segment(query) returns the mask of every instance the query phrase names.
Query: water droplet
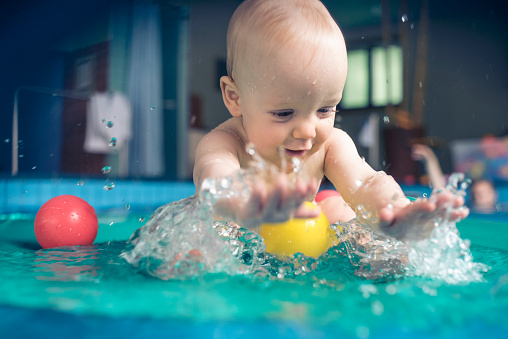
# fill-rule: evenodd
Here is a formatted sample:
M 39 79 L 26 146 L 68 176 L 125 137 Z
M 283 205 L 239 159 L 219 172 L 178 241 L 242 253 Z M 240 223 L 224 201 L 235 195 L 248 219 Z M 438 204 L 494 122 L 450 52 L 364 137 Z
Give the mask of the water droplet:
M 130 204 L 126 203 L 124 206 L 126 210 L 129 210 L 130 208 Z
M 83 180 L 79 180 L 77 183 L 77 186 L 83 186 L 84 182 Z
M 23 158 L 24 156 L 25 155 L 21 154 L 20 153 L 19 158 Z
M 427 193 L 423 193 L 423 197 L 426 198 L 427 197 Z
M 419 87 L 422 88 L 422 82 L 420 80 L 419 84 Z
M 113 222 L 111 222 L 110 221 L 109 226 L 111 226 L 115 223 Z
M 115 124 L 111 121 L 109 121 L 106 123 L 106 127 L 108 128 L 112 128 L 114 125 Z
M 248 145 L 247 143 L 246 149 L 247 153 L 252 156 L 255 154 L 255 148 L 254 144 L 250 143 Z
M 402 22 L 406 22 L 408 19 L 407 14 L 403 14 L 401 18 Z
M 223 178 L 220 182 L 220 184 L 221 188 L 226 189 L 228 189 L 230 186 L 232 182 L 232 180 L 228 180 L 228 178 Z
M 390 118 L 388 116 L 384 116 L 383 121 L 386 125 L 387 124 L 390 122 Z
M 397 293 L 397 289 L 395 285 L 391 284 L 387 285 L 385 289 L 388 294 L 391 295 L 395 295 Z
M 364 326 L 360 326 L 356 328 L 356 333 L 358 338 L 363 339 L 364 339 L 368 338 L 370 334 L 369 333 L 369 328 L 368 328 Z
M 110 173 L 111 169 L 111 166 L 106 166 L 101 169 L 101 170 L 103 174 L 106 174 Z
M 113 137 L 113 139 L 112 137 L 109 143 L 110 148 L 111 147 L 115 147 L 117 144 L 117 138 Z
M 36 166 L 34 166 L 33 165 L 32 170 L 35 170 L 36 168 Z
M 465 191 L 469 187 L 471 183 L 471 179 L 468 178 L 460 184 L 460 189 Z
M 9 143 L 10 141 L 9 137 L 8 139 L 7 137 L 5 140 L 4 138 L 4 143 Z
M 114 183 L 110 183 L 106 185 L 102 188 L 107 191 L 111 191 L 115 186 L 115 184 Z
M 374 315 L 378 315 L 378 316 L 383 314 L 384 312 L 384 306 L 379 300 L 375 300 L 371 305 L 371 310 Z
M 151 105 L 150 110 L 155 110 L 156 108 L 156 106 L 152 106 Z
M 469 239 L 465 239 L 464 241 L 464 245 L 469 249 L 471 244 L 471 241 Z
M 410 27 L 412 29 L 414 29 L 414 24 L 411 24 Z

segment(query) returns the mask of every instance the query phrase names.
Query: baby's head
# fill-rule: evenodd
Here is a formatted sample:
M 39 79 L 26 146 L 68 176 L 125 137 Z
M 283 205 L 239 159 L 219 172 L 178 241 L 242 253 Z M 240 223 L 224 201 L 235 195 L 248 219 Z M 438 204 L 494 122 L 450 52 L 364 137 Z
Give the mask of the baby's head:
M 471 208 L 473 212 L 484 213 L 492 213 L 496 212 L 497 198 L 497 193 L 493 183 L 487 180 L 483 179 L 478 180 L 474 181 L 470 188 L 471 198 Z
M 344 84 L 347 72 L 347 60 L 345 44 L 341 31 L 323 4 L 318 0 L 245 0 L 237 9 L 233 15 L 230 22 L 227 35 L 227 67 L 228 75 L 240 86 L 250 85 L 264 75 L 269 77 L 271 67 L 286 67 L 293 68 L 299 64 L 305 66 L 317 57 L 330 53 L 340 60 L 342 67 L 342 88 Z M 288 53 L 292 58 L 287 58 Z
M 246 0 L 238 8 L 232 17 L 228 31 L 228 51 L 227 58 L 228 76 L 221 77 L 221 88 L 225 105 L 233 116 L 241 119 L 245 138 L 256 146 L 256 150 L 264 159 L 277 164 L 281 159 L 279 150 L 285 150 L 287 157 L 297 157 L 304 162 L 321 149 L 333 131 L 336 108 L 341 99 L 347 72 L 347 55 L 344 41 L 341 31 L 322 3 L 316 0 Z

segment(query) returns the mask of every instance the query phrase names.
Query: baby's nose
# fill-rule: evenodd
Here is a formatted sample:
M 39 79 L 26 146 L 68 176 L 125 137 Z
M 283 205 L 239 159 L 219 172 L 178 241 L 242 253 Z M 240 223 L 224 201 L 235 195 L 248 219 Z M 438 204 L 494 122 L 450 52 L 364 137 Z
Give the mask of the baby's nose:
M 297 139 L 310 139 L 315 137 L 316 135 L 316 131 L 315 124 L 307 119 L 299 123 L 298 124 L 295 128 L 293 132 L 293 137 Z

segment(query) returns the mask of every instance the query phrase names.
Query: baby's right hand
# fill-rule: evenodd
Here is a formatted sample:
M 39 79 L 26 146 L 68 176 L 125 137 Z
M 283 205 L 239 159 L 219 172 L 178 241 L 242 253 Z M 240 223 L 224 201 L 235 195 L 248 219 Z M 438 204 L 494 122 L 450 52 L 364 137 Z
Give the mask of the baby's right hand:
M 469 211 L 464 205 L 464 198 L 454 194 L 448 190 L 444 190 L 433 194 L 430 199 L 419 199 L 401 208 L 384 208 L 379 212 L 380 222 L 380 228 L 384 233 L 401 240 L 411 240 L 416 241 L 429 238 L 429 237 L 435 226 L 436 220 L 440 219 L 443 221 L 457 221 L 468 217 Z
M 310 182 L 299 177 L 296 178 L 294 183 L 290 183 L 288 175 L 284 173 L 278 173 L 271 182 L 258 178 L 254 180 L 251 189 L 252 192 L 248 200 L 238 197 L 234 197 L 221 199 L 215 203 L 215 211 L 219 217 L 236 222 L 242 226 L 248 228 L 252 228 L 260 225 L 264 223 L 274 223 L 283 222 L 293 217 L 306 218 L 316 217 L 322 212 L 318 209 L 310 209 L 303 204 L 304 201 L 317 191 L 317 182 L 315 179 Z

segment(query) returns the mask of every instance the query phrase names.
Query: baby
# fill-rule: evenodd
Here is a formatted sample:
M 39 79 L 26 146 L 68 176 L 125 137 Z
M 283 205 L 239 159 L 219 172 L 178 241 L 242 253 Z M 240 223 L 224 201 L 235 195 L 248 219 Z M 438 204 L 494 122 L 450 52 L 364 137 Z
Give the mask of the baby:
M 341 30 L 321 2 L 317 0 L 246 0 L 237 8 L 230 22 L 227 37 L 227 75 L 219 79 L 223 100 L 232 117 L 205 136 L 197 146 L 194 173 L 195 186 L 199 188 L 205 178 L 221 178 L 233 175 L 243 168 L 247 168 L 252 160 L 245 147 L 250 143 L 254 144 L 256 152 L 267 162 L 279 167 L 280 173 L 270 180 L 259 179 L 251 185 L 252 193 L 248 201 L 230 198 L 216 202 L 216 214 L 225 219 L 235 221 L 246 227 L 254 227 L 266 222 L 281 222 L 293 217 L 314 217 L 320 210 L 306 208 L 302 202 L 313 199 L 325 175 L 342 195 L 325 199 L 319 206 L 330 222 L 347 221 L 355 217 L 359 209 L 369 211 L 376 221 L 372 226 L 398 239 L 414 239 L 428 236 L 432 228 L 423 225 L 431 216 L 452 205 L 451 219 L 466 218 L 468 210 L 463 207 L 464 199 L 444 190 L 433 199 L 410 202 L 392 177 L 374 170 L 360 157 L 352 140 L 344 131 L 334 127 L 336 108 L 341 99 L 347 73 L 347 51 Z M 290 168 L 283 168 L 283 164 L 290 163 L 292 158 L 299 158 L 304 175 L 290 185 Z

